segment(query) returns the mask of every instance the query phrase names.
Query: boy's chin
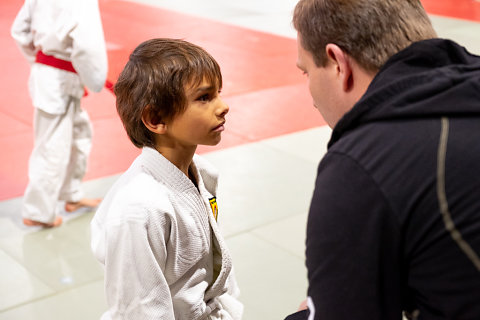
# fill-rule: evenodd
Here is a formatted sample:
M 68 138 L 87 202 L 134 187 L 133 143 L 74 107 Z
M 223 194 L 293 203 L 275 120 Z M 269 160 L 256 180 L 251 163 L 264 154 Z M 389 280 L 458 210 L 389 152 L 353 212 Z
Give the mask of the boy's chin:
M 207 146 L 215 146 L 219 144 L 221 140 L 221 139 L 220 135 L 217 139 L 210 141 L 205 144 Z

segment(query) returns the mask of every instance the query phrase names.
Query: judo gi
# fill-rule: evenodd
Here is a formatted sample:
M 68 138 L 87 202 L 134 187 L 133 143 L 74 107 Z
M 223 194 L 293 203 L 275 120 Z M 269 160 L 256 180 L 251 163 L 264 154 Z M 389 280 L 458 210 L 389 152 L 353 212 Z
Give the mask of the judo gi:
M 121 176 L 107 194 L 91 223 L 91 244 L 94 255 L 105 267 L 105 288 L 108 311 L 103 315 L 102 320 L 121 319 L 136 319 L 241 320 L 244 307 L 238 299 L 239 291 L 235 280 L 231 256 L 217 225 L 216 219 L 218 212 L 216 197 L 218 173 L 206 160 L 197 155 L 193 157 L 192 173 L 196 178 L 198 189 L 189 178 L 155 149 L 144 147 L 141 153 L 126 172 Z
M 68 0 L 26 0 L 15 19 L 10 32 L 22 52 L 31 65 L 31 71 L 29 79 L 29 91 L 35 111 L 34 116 L 34 148 L 29 161 L 29 182 L 23 198 L 22 217 L 49 224 L 55 219 L 58 199 L 76 203 L 82 198 L 81 181 L 86 171 L 87 160 L 91 149 L 92 127 L 88 115 L 80 106 L 80 100 L 85 93 L 84 87 L 98 93 L 105 84 L 107 72 L 107 55 L 102 25 L 97 0 L 84 0 L 80 1 Z M 70 69 L 62 67 L 70 64 Z

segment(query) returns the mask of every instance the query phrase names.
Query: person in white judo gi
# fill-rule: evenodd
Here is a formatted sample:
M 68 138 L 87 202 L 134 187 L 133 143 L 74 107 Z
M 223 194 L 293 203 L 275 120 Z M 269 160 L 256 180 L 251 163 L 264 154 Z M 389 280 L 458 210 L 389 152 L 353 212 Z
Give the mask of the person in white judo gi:
M 100 14 L 97 0 L 84 0 L 80 1 L 68 0 L 26 0 L 17 15 L 11 29 L 11 34 L 31 66 L 29 82 L 29 90 L 35 110 L 34 119 L 34 148 L 29 161 L 29 182 L 24 195 L 22 213 L 24 225 L 50 227 L 61 225 L 62 220 L 58 213 L 57 205 L 59 201 L 65 201 L 65 211 L 74 211 L 82 207 L 96 207 L 101 199 L 85 199 L 81 189 L 81 181 L 86 171 L 86 166 L 91 147 L 92 133 L 91 123 L 87 114 L 80 106 L 80 100 L 85 93 L 84 87 L 98 93 L 105 84 L 107 72 L 107 54 Z
M 219 95 L 223 83 L 220 68 L 212 56 L 200 47 L 182 40 L 168 39 L 151 39 L 141 44 L 133 51 L 115 86 L 117 110 L 130 139 L 142 152 L 108 192 L 91 223 L 91 245 L 95 256 L 105 267 L 105 292 L 108 309 L 101 320 L 116 319 L 182 319 L 241 320 L 244 306 L 237 299 L 239 291 L 235 281 L 231 256 L 217 225 L 219 212 L 216 199 L 218 172 L 206 160 L 195 154 L 198 145 L 217 145 L 225 128 L 225 117 L 229 109 Z

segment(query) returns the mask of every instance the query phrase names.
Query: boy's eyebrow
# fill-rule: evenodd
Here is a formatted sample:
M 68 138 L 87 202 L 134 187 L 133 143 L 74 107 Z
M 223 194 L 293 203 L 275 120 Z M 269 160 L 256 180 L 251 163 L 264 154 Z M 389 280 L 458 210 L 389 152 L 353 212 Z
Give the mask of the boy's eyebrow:
M 200 93 L 207 92 L 214 90 L 215 90 L 215 86 L 211 85 L 208 85 L 204 86 L 195 88 L 192 92 L 193 95 Z
M 201 92 L 213 90 L 215 87 L 212 85 L 209 85 L 205 86 L 199 87 L 195 89 L 195 92 Z

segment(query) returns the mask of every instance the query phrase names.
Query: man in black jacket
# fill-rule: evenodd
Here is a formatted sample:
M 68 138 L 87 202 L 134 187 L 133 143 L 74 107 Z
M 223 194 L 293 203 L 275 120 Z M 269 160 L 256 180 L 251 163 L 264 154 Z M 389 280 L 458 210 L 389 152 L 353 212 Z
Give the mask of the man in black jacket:
M 298 34 L 298 67 L 306 74 L 314 104 L 333 131 L 326 155 L 320 163 L 308 219 L 306 247 L 306 261 L 308 272 L 308 309 L 293 317 L 325 320 L 402 319 L 402 313 L 413 319 L 480 319 L 480 57 L 468 53 L 464 48 L 449 40 L 438 39 L 419 0 L 300 0 L 296 7 L 293 22 Z

